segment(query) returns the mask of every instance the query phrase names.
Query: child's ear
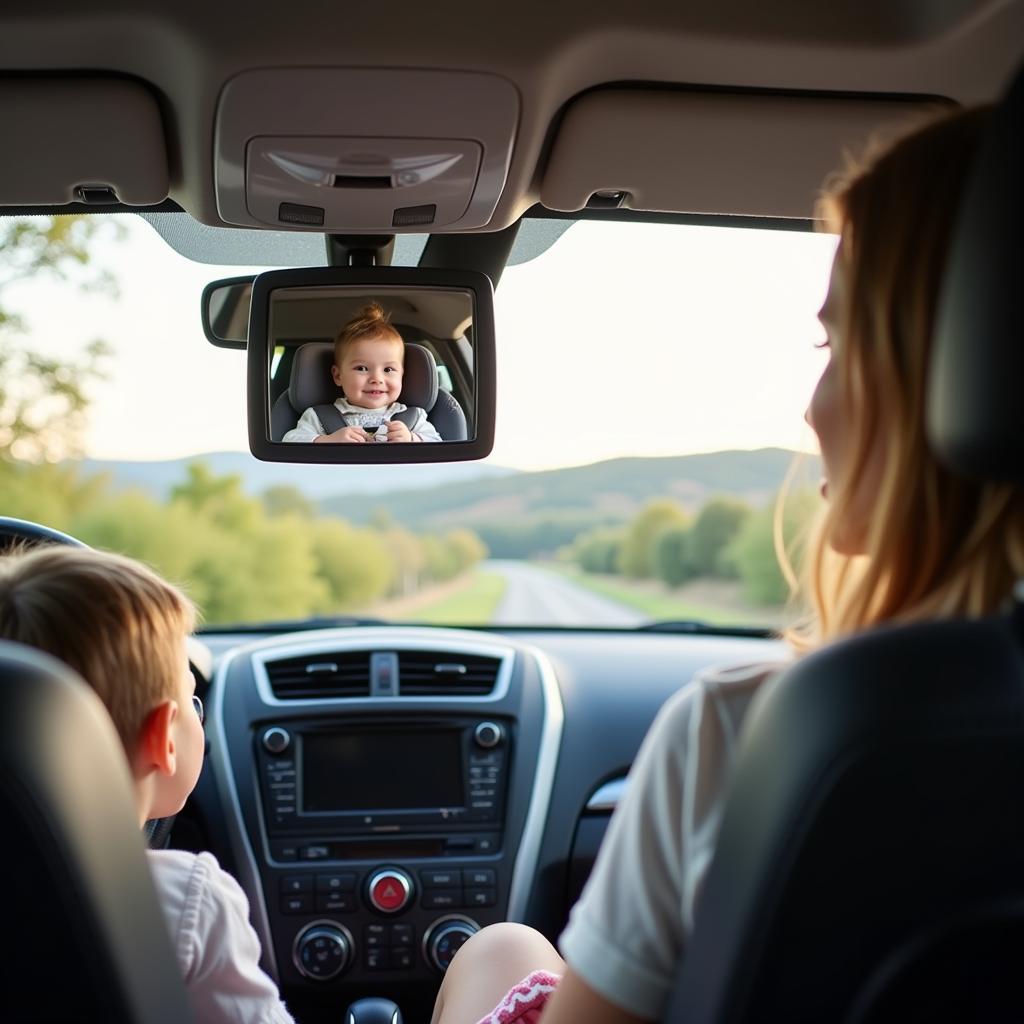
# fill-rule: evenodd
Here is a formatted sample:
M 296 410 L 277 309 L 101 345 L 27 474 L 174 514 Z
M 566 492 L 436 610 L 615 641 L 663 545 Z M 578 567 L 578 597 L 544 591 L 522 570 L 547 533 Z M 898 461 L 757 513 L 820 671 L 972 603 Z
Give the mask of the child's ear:
M 331 370 L 333 382 L 340 388 L 342 387 L 341 372 L 340 368 L 336 364 L 332 364 Z
M 150 711 L 140 730 L 137 751 L 137 769 L 140 774 L 146 774 L 154 770 L 163 775 L 172 776 L 176 770 L 176 749 L 173 728 L 178 712 L 177 702 L 169 698 Z

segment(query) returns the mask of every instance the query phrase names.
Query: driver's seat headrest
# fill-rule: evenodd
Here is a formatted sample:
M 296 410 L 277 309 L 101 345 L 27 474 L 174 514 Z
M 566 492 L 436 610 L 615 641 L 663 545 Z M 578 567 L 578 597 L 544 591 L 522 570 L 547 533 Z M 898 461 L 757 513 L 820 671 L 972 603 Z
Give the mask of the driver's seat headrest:
M 1017 261 L 1024 234 L 1024 158 L 1021 126 L 1024 122 L 1024 68 L 1003 100 L 993 111 L 970 172 L 953 233 L 949 259 L 938 307 L 929 387 L 927 428 L 930 442 L 937 456 L 954 471 L 975 478 L 1024 482 L 1024 405 L 1019 397 L 1024 374 L 1024 346 L 1021 342 L 1020 278 Z
M 341 396 L 341 390 L 333 383 L 331 368 L 334 361 L 333 344 L 326 342 L 315 342 L 302 345 L 296 351 L 291 372 L 288 394 L 291 406 L 299 413 L 313 406 L 331 404 Z M 408 342 L 405 347 L 403 380 L 400 401 L 410 407 L 417 407 L 430 411 L 438 398 L 438 375 L 436 363 L 431 352 L 423 346 Z

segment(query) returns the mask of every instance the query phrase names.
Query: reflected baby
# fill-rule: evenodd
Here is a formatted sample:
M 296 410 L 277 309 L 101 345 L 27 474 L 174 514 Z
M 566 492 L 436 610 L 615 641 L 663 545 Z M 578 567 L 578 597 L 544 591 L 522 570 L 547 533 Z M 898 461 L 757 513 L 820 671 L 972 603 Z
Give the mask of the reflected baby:
M 381 306 L 375 302 L 365 307 L 339 331 L 334 343 L 334 362 L 331 368 L 332 379 L 343 395 L 334 402 L 342 425 L 330 431 L 325 425 L 316 407 L 306 408 L 294 429 L 284 435 L 283 442 L 327 443 L 434 442 L 443 440 L 420 407 L 410 408 L 399 402 L 404 371 L 404 341 Z

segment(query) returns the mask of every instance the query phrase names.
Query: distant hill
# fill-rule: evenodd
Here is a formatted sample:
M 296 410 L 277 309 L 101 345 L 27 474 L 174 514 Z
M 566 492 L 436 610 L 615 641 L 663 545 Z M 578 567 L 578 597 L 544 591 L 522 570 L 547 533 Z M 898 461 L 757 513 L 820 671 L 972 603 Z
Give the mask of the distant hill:
M 457 482 L 402 492 L 395 500 L 382 503 L 380 495 L 372 497 L 351 494 L 320 500 L 322 511 L 365 522 L 384 503 L 395 519 L 412 527 L 499 526 L 544 518 L 554 523 L 621 522 L 630 519 L 646 502 L 659 497 L 672 497 L 694 511 L 713 495 L 730 495 L 754 505 L 765 504 L 778 490 L 795 457 L 792 451 L 771 448 L 751 451 L 731 451 L 663 458 L 622 458 L 575 467 Z M 804 486 L 816 481 L 820 472 L 817 457 L 807 455 L 800 476 Z
M 316 501 L 329 497 L 337 499 L 339 495 L 391 493 L 409 489 L 423 490 L 439 484 L 453 486 L 476 480 L 488 480 L 518 472 L 486 463 L 472 462 L 432 464 L 365 466 L 328 466 L 261 462 L 247 452 L 212 452 L 181 459 L 158 461 L 83 460 L 80 464 L 85 473 L 108 473 L 115 488 L 140 488 L 159 498 L 166 497 L 173 486 L 185 480 L 187 464 L 202 460 L 218 475 L 236 474 L 241 476 L 246 491 L 254 495 L 273 485 L 292 485 Z

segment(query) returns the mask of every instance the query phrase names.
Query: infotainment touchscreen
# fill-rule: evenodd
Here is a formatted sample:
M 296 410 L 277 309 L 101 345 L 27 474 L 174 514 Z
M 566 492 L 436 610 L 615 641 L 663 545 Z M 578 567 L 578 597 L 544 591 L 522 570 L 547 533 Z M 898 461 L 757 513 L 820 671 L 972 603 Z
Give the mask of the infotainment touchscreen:
M 341 813 L 355 811 L 391 811 L 464 806 L 466 801 L 462 760 L 462 734 L 458 729 L 425 731 L 399 730 L 376 731 L 371 729 L 350 732 L 306 733 L 302 734 L 302 813 Z

